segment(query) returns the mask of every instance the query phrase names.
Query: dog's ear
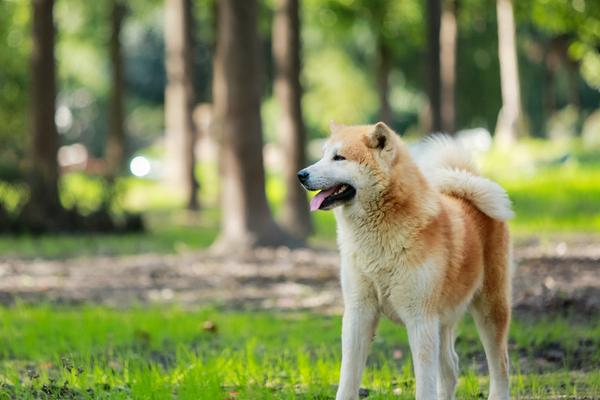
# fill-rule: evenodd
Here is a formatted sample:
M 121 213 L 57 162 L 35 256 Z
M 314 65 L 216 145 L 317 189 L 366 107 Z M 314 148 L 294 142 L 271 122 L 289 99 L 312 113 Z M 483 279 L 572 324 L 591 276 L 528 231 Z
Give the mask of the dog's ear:
M 329 126 L 330 132 L 331 133 L 333 134 L 334 133 L 338 130 L 344 127 L 344 125 L 336 123 L 334 120 L 330 120 Z
M 366 138 L 366 142 L 367 146 L 374 149 L 378 149 L 382 150 L 391 147 L 394 133 L 384 122 L 379 122 L 374 125 L 373 130 L 368 134 Z

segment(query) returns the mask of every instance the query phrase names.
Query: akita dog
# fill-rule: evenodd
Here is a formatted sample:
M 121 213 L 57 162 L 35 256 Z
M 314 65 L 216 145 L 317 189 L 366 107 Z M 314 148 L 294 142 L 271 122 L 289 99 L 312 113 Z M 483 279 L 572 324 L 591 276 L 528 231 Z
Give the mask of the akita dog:
M 380 313 L 406 326 L 413 360 L 417 399 L 454 399 L 458 373 L 458 358 L 454 348 L 456 324 L 467 309 L 473 314 L 486 355 L 490 377 L 490 399 L 509 399 L 509 368 L 507 340 L 511 311 L 511 246 L 506 221 L 513 216 L 507 193 L 497 184 L 481 176 L 468 154 L 451 139 L 443 137 L 429 140 L 423 156 L 413 159 L 406 144 L 382 122 L 373 125 L 353 126 L 333 125 L 321 160 L 299 172 L 297 176 L 307 190 L 321 190 L 312 200 L 310 206 L 313 211 L 334 209 L 341 257 L 341 280 L 344 302 L 341 373 L 336 399 L 357 399 L 363 370 Z

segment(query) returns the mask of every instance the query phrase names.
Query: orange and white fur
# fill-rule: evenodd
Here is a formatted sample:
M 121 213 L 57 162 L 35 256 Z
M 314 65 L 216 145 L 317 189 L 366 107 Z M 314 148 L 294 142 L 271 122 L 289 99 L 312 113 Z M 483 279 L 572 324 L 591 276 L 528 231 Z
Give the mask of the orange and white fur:
M 322 190 L 311 202 L 311 209 L 334 209 L 337 224 L 338 244 L 341 255 L 341 282 L 345 305 L 342 333 L 342 366 L 336 399 L 357 399 L 363 371 L 380 314 L 407 327 L 416 380 L 416 399 L 454 399 L 459 367 L 454 345 L 457 322 L 467 310 L 473 314 L 486 355 L 490 377 L 489 399 L 509 399 L 509 374 L 507 339 L 511 310 L 511 246 L 506 221 L 514 215 L 507 194 L 499 185 L 481 176 L 468 154 L 450 138 L 430 139 L 423 155 L 415 160 L 402 140 L 382 122 L 373 125 L 353 126 L 332 125 L 332 135 L 325 145 L 323 159 L 299 172 L 300 181 L 308 190 Z

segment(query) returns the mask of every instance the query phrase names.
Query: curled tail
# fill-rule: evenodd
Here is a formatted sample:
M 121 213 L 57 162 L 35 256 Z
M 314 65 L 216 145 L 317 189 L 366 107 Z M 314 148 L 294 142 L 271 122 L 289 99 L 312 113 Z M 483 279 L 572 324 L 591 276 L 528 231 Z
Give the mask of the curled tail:
M 423 150 L 417 161 L 426 177 L 433 186 L 442 193 L 462 198 L 469 201 L 482 212 L 492 218 L 503 221 L 513 218 L 514 214 L 508 194 L 499 184 L 481 176 L 477 167 L 468 151 L 461 146 L 458 142 L 447 136 L 437 135 L 429 138 L 425 141 Z

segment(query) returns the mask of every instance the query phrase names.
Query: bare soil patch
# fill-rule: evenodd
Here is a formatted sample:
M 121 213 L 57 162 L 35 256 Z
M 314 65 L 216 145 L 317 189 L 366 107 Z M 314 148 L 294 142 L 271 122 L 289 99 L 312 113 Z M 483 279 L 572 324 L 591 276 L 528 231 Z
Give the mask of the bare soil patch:
M 177 303 L 186 306 L 214 304 L 237 308 L 264 309 L 306 309 L 322 312 L 339 312 L 342 306 L 339 284 L 339 258 L 336 251 L 308 249 L 292 250 L 281 248 L 276 250 L 260 249 L 237 258 L 231 258 L 200 252 L 181 255 L 163 255 L 147 254 L 134 256 L 81 258 L 54 261 L 0 258 L 0 304 L 10 304 L 16 301 L 59 303 L 91 303 L 122 307 L 137 304 Z M 600 244 L 590 239 L 578 238 L 570 242 L 560 241 L 542 244 L 535 241 L 523 242 L 515 248 L 516 269 L 514 276 L 514 308 L 517 313 L 560 312 L 592 317 L 600 312 Z

